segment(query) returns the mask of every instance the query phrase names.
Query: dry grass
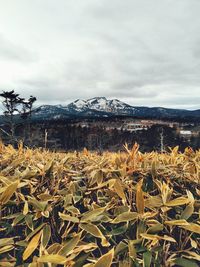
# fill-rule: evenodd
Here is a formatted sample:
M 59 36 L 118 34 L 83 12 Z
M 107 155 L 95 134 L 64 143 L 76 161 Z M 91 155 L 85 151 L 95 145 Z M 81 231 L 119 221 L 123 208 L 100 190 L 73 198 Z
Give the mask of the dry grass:
M 195 152 L 189 148 L 183 153 L 179 153 L 177 147 L 166 153 L 160 154 L 156 152 L 141 154 L 136 143 L 130 151 L 126 145 L 124 153 L 104 153 L 100 155 L 85 150 L 81 153 L 53 153 L 48 151 L 24 149 L 21 144 L 16 151 L 10 146 L 6 147 L 1 143 L 0 151 L 0 266 L 28 266 L 32 267 L 41 266 L 107 267 L 112 266 L 126 267 L 131 266 L 199 266 L 200 258 L 199 252 L 200 238 L 200 190 L 199 186 L 200 176 L 200 151 Z

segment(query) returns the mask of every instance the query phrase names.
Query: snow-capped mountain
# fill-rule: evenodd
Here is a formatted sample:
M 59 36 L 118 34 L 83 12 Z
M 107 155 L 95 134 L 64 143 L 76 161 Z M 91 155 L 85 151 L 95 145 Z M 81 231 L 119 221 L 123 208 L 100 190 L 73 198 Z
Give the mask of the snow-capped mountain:
M 85 100 L 78 99 L 71 103 L 65 106 L 59 105 L 44 105 L 37 108 L 33 111 L 32 118 L 34 120 L 53 120 L 64 119 L 81 118 L 79 117 L 88 118 L 96 118 L 118 116 L 131 116 L 141 118 L 152 118 L 156 119 L 161 118 L 169 118 L 167 119 L 176 118 L 200 118 L 200 110 L 193 110 L 195 111 L 177 109 L 173 109 L 157 107 L 150 108 L 148 107 L 135 107 L 127 104 L 117 99 L 112 99 L 110 100 L 104 97 L 97 97 Z
M 77 112 L 83 112 L 88 110 L 102 112 L 111 113 L 117 115 L 125 115 L 129 114 L 130 115 L 134 115 L 135 111 L 135 108 L 117 99 L 115 99 L 109 100 L 104 97 L 97 97 L 86 100 L 82 100 L 78 99 L 73 102 L 66 107 L 66 110 Z
M 65 106 L 59 105 L 44 105 L 37 108 L 32 112 L 32 120 L 35 121 L 60 120 L 82 118 L 100 118 L 118 116 L 128 116 L 133 117 L 142 118 L 163 119 L 161 118 L 170 119 L 187 119 L 200 120 L 200 110 L 194 110 L 194 111 L 179 109 L 173 109 L 157 107 L 150 108 L 148 107 L 135 107 L 127 104 L 117 99 L 113 99 L 109 100 L 104 97 L 97 97 L 85 100 L 78 99 L 71 103 Z M 4 116 L 0 116 L 0 123 L 4 122 Z M 16 115 L 16 119 L 20 119 L 20 117 Z

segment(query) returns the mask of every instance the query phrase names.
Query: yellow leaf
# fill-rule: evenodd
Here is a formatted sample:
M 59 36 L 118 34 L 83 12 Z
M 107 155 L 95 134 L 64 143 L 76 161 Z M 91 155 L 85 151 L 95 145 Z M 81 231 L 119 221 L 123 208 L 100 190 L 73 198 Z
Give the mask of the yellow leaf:
M 0 239 L 0 247 L 7 246 L 5 245 L 10 245 L 14 244 L 14 242 L 13 238 L 2 238 L 4 239 Z
M 189 190 L 185 190 L 187 191 L 187 195 L 190 202 L 193 203 L 195 202 L 195 200 L 193 195 Z
M 16 190 L 18 186 L 19 182 L 20 181 L 17 181 L 12 183 L 6 187 L 5 188 L 1 196 L 0 197 L 0 204 L 6 204 L 10 199 Z
M 74 253 L 85 251 L 86 253 L 92 251 L 98 247 L 99 246 L 95 243 L 87 243 L 89 244 L 85 244 L 81 245 L 81 244 L 74 249 Z
M 28 202 L 26 200 L 24 204 L 23 215 L 27 215 L 27 214 L 29 210 L 28 206 Z
M 126 196 L 125 196 L 122 183 L 121 183 L 117 178 L 113 187 L 115 191 L 121 199 L 122 199 L 125 204 L 126 201 Z
M 179 197 L 179 198 L 174 199 L 165 203 L 166 206 L 170 206 L 170 207 L 174 206 L 178 206 L 186 204 L 187 204 L 191 201 L 187 198 L 183 197 Z
M 123 212 L 123 213 L 118 215 L 111 223 L 115 224 L 123 222 L 128 222 L 134 220 L 136 220 L 138 217 L 138 213 L 134 212 L 133 212 L 127 211 L 129 212 Z
M 165 224 L 172 226 L 178 226 L 185 225 L 189 225 L 189 224 L 186 220 L 182 219 L 183 220 L 177 220 L 165 221 Z
M 191 246 L 196 249 L 198 245 L 197 246 L 197 242 L 191 238 L 190 237 Z
M 37 261 L 40 263 L 46 263 L 61 264 L 65 264 L 67 260 L 66 258 L 60 255 L 56 254 L 53 254 L 49 255 L 44 255 L 38 258 Z
M 89 154 L 88 150 L 86 149 L 88 148 L 84 148 L 83 150 L 83 154 L 84 156 L 88 156 Z
M 23 260 L 26 260 L 35 250 L 38 246 L 39 242 L 42 232 L 43 231 L 41 231 L 37 233 L 31 240 L 28 245 L 23 254 Z
M 89 188 L 89 190 L 95 190 L 108 186 L 110 188 L 112 188 L 114 186 L 116 179 L 109 179 L 109 180 L 95 187 Z
M 134 244 L 135 239 L 134 241 L 130 240 L 129 241 L 128 246 L 129 252 L 129 256 L 130 258 L 135 259 L 137 257 L 136 250 Z
M 172 242 L 176 242 L 177 241 L 173 238 L 169 236 L 165 235 L 161 237 L 161 239 Z
M 190 224 L 184 226 L 180 226 L 183 228 L 189 231 L 200 234 L 200 225 L 194 223 L 190 223 Z
M 59 215 L 62 220 L 67 221 L 74 222 L 75 223 L 79 223 L 79 219 L 76 217 L 72 216 L 59 212 Z
M 9 251 L 13 249 L 15 247 L 12 245 L 7 245 L 0 248 L 0 254 L 2 254 Z
M 9 179 L 5 177 L 0 175 L 0 181 L 7 186 L 11 183 L 10 179 Z
M 155 180 L 155 182 L 161 192 L 161 196 L 162 198 L 163 204 L 166 204 L 170 198 L 173 191 L 173 189 L 169 187 L 169 184 L 164 182 L 162 183 L 161 181 L 157 180 Z
M 136 197 L 136 205 L 138 213 L 143 214 L 144 212 L 144 197 L 142 187 L 143 180 L 140 180 L 140 181 L 137 186 Z
M 200 261 L 200 255 L 194 252 L 185 250 L 187 251 L 184 252 L 188 254 L 191 255 L 187 257 L 193 259 L 194 259 L 198 261 Z
M 95 262 L 94 267 L 110 267 L 112 263 L 114 255 L 114 248 L 112 249 L 107 253 L 100 257 L 96 263 Z
M 166 235 L 162 236 L 149 234 L 144 233 L 146 234 L 140 234 L 142 238 L 143 237 L 144 239 L 153 240 L 164 240 L 172 242 L 176 242 L 177 241 L 173 238 Z
M 153 240 L 157 239 L 158 241 L 159 237 L 158 235 L 155 235 L 143 233 L 139 235 L 141 236 L 141 237 L 145 239 L 152 240 Z
M 162 206 L 163 206 L 163 202 L 161 196 L 157 195 L 158 196 L 151 196 L 145 199 L 145 207 L 152 208 L 158 208 Z
M 14 262 L 9 263 L 8 261 L 7 263 L 7 259 L 5 259 L 1 261 L 0 263 L 0 267 L 12 267 L 16 266 L 15 263 L 16 262 Z M 4 261 L 5 260 L 6 260 L 6 262 Z

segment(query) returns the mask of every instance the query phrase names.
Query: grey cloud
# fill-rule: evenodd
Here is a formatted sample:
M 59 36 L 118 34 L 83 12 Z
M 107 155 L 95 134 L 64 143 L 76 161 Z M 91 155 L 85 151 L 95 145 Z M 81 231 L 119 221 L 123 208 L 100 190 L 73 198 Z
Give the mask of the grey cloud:
M 29 17 L 28 26 L 23 23 L 25 40 L 23 45 L 19 39 L 20 47 L 15 45 L 14 39 L 8 42 L 0 34 L 0 57 L 9 60 L 21 60 L 25 66 L 32 56 L 29 47 L 38 53 L 39 60 L 34 62 L 33 67 L 28 69 L 28 73 L 22 72 L 12 80 L 12 84 L 24 94 L 35 94 L 41 103 L 58 103 L 69 102 L 77 98 L 88 98 L 96 96 L 116 97 L 135 105 L 162 106 L 176 107 L 200 108 L 199 102 L 200 88 L 200 61 L 199 38 L 200 18 L 199 14 L 200 6 L 200 1 L 194 0 L 165 0 L 161 1 L 155 0 L 128 0 L 124 1 L 118 0 L 86 0 L 68 1 L 60 0 L 59 4 L 52 0 L 35 1 L 30 0 L 28 5 L 26 1 L 22 0 L 20 5 L 23 11 L 18 7 L 16 14 L 21 15 L 22 22 L 25 23 L 28 13 Z M 0 87 L 4 84 L 9 84 L 9 80 L 0 78 Z M 28 41 L 29 31 L 33 34 L 33 38 Z M 0 0 L 0 7 L 4 4 Z
M 16 44 L 10 41 L 0 34 L 0 58 L 4 60 L 11 61 L 9 60 L 13 61 L 22 62 L 26 64 L 26 63 L 35 61 L 37 58 L 36 53 L 34 53 L 30 51 L 22 46 Z

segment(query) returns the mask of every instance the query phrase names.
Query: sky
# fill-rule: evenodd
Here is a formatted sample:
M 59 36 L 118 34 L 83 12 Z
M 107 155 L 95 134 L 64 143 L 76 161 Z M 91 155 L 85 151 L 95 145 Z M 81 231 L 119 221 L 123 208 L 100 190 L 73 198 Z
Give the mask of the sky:
M 135 106 L 160 106 L 174 108 L 200 109 L 200 0 L 194 0 L 0 0 L 0 91 L 13 89 L 23 97 L 33 95 L 37 97 L 37 105 L 46 104 L 66 104 L 77 99 L 86 99 L 98 96 L 104 96 L 109 99 L 116 98 Z

